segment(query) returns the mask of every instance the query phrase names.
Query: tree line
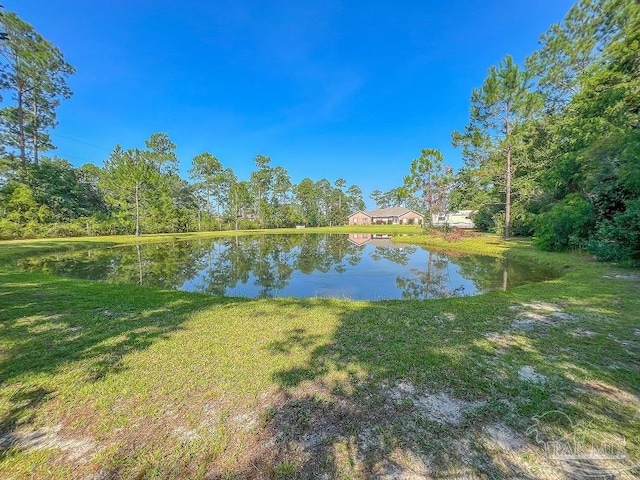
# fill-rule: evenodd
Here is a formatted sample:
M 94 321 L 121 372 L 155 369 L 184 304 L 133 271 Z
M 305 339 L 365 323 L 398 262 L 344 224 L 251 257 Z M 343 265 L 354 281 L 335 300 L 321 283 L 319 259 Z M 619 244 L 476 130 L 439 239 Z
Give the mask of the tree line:
M 411 164 L 402 184 L 386 192 L 374 191 L 371 196 L 378 207 L 405 206 L 430 215 L 454 209 L 473 209 L 477 229 L 498 232 L 509 238 L 515 235 L 533 236 L 537 246 L 546 250 L 588 249 L 600 259 L 640 263 L 640 47 L 640 4 L 634 0 L 579 0 L 561 21 L 541 36 L 540 48 L 519 65 L 509 55 L 490 69 L 482 85 L 472 91 L 469 123 L 452 134 L 452 143 L 461 149 L 464 166 L 454 173 L 438 150 L 426 149 Z M 179 177 L 174 145 L 166 134 L 153 134 L 141 148 L 125 150 L 117 146 L 101 168 L 90 164 L 76 169 L 62 159 L 41 159 L 39 154 L 53 148 L 48 132 L 56 125 L 55 109 L 71 93 L 65 81 L 74 71 L 58 50 L 13 13 L 1 13 L 0 78 L 4 106 L 0 110 L 1 159 L 0 164 L 0 235 L 7 238 L 43 235 L 174 232 L 231 228 L 338 225 L 346 222 L 348 214 L 364 207 L 361 189 L 340 178 L 334 181 L 305 179 L 295 186 L 283 166 L 273 166 L 269 157 L 258 155 L 250 177 L 242 180 L 207 151 L 192 159 L 189 182 Z
M 212 153 L 204 152 L 193 158 L 190 171 L 191 183 L 180 177 L 175 145 L 166 133 L 154 133 L 144 143 L 144 147 L 128 149 L 116 146 L 101 168 L 90 163 L 76 168 L 65 160 L 44 158 L 38 164 L 30 163 L 23 169 L 18 162 L 6 164 L 0 189 L 0 207 L 4 214 L 0 222 L 0 236 L 7 238 L 35 237 L 189 232 L 210 230 L 291 227 L 295 225 L 326 226 L 345 224 L 349 214 L 365 207 L 361 189 L 340 178 L 332 182 L 324 178 L 318 181 L 306 178 L 296 185 L 292 182 L 286 169 L 281 166 L 272 166 L 270 157 L 258 155 L 254 159 L 256 168 L 246 180 L 239 180 L 231 167 L 226 168 Z

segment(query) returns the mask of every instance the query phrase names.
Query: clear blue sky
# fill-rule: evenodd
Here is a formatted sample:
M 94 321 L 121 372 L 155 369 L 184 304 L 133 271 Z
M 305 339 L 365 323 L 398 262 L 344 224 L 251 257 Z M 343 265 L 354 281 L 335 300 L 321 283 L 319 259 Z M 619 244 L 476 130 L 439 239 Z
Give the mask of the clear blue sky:
M 561 21 L 573 2 L 562 0 L 355 1 L 311 0 L 272 1 L 242 0 L 179 1 L 171 0 L 4 0 L 5 8 L 16 12 L 61 49 L 78 73 L 69 81 L 75 95 L 59 108 L 59 126 L 53 133 L 58 155 L 77 165 L 102 162 L 118 142 L 125 148 L 140 146 L 152 132 L 166 132 L 177 145 L 181 172 L 186 177 L 193 155 L 209 150 L 242 178 L 248 178 L 256 154 L 271 156 L 273 165 L 283 165 L 296 183 L 305 177 L 334 179 L 341 177 L 362 187 L 366 197 L 375 189 L 387 190 L 399 184 L 422 147 L 442 149 L 446 163 L 457 169 L 461 164 L 460 153 L 450 146 L 450 132 L 467 124 L 471 89 L 482 84 L 488 69 L 510 52 L 519 63 L 537 48 L 539 36 L 553 23 Z

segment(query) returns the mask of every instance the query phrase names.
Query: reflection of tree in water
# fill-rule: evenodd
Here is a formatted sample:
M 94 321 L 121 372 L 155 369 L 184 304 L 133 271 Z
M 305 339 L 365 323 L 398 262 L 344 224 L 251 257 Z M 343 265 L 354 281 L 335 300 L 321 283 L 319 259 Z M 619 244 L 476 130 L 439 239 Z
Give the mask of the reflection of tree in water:
M 214 295 L 224 295 L 227 287 L 239 283 L 248 283 L 250 268 L 250 261 L 244 249 L 235 247 L 239 244 L 239 238 L 225 238 L 207 242 L 200 241 L 200 250 L 198 256 L 198 262 L 200 274 L 198 278 L 199 282 L 194 289 L 197 291 Z
M 166 244 L 152 244 L 139 246 L 140 250 L 139 275 L 142 271 L 142 283 L 147 285 L 158 286 L 175 289 L 179 287 L 187 280 L 193 277 L 197 272 L 197 252 L 191 242 L 177 242 Z M 123 261 L 122 266 L 130 265 L 130 261 Z
M 197 259 L 191 242 L 170 243 L 139 245 L 132 247 L 120 247 L 98 250 L 86 250 L 79 252 L 50 254 L 37 257 L 32 257 L 20 260 L 17 265 L 20 269 L 33 272 L 40 271 L 68 277 L 147 285 L 176 289 L 197 273 Z
M 227 289 L 248 284 L 253 277 L 253 284 L 260 288 L 258 297 L 272 297 L 287 286 L 294 271 L 298 270 L 308 275 L 315 271 L 328 272 L 333 268 L 340 273 L 344 272 L 343 260 L 346 256 L 349 262 L 358 257 L 358 249 L 349 243 L 344 235 L 325 236 L 315 235 L 262 235 L 220 239 L 211 242 L 205 247 L 202 255 L 200 281 L 195 290 L 217 295 L 224 295 Z
M 411 256 L 416 252 L 417 248 L 413 246 L 405 245 L 407 246 L 376 246 L 375 250 L 370 255 L 373 260 L 378 261 L 381 259 L 385 259 L 397 264 L 405 266 L 408 265 Z
M 315 270 L 326 272 L 328 268 L 325 269 L 322 265 L 325 260 L 325 257 L 322 246 L 323 242 L 323 237 L 314 235 L 306 236 L 300 247 L 299 253 L 296 262 L 296 268 L 304 274 L 310 274 Z
M 270 297 L 286 287 L 295 268 L 294 264 L 296 255 L 293 250 L 297 245 L 297 239 L 287 236 L 265 236 L 256 238 L 257 248 L 257 253 L 254 257 L 254 261 L 252 272 L 255 278 L 254 284 L 260 287 L 259 297 Z
M 464 277 L 473 279 L 476 288 L 480 291 L 488 291 L 502 288 L 504 259 L 500 257 L 478 256 L 468 256 L 456 260 L 461 273 Z
M 18 260 L 16 267 L 20 270 L 30 272 L 39 272 L 52 274 L 69 277 L 74 277 L 92 280 L 101 280 L 106 279 L 113 267 L 113 254 L 111 250 L 105 251 L 99 251 L 87 250 L 82 252 L 49 254 L 41 256 L 22 258 Z
M 411 269 L 411 273 L 415 275 L 411 278 L 405 277 L 398 277 L 396 280 L 396 285 L 402 292 L 402 298 L 407 299 L 442 298 L 457 296 L 464 294 L 464 286 L 453 288 L 450 280 L 449 271 L 449 259 L 445 254 L 434 252 L 428 252 L 428 257 L 427 264 L 424 270 L 420 269 Z
M 347 236 L 343 235 L 328 235 L 324 236 L 316 235 L 304 235 L 304 241 L 300 246 L 295 265 L 298 270 L 305 274 L 311 274 L 315 271 L 326 273 L 333 269 L 339 273 L 346 271 L 345 261 L 351 265 L 355 266 L 360 262 L 362 254 L 362 247 L 357 246 L 350 243 Z
M 457 260 L 456 263 L 459 265 L 461 274 L 466 278 L 472 278 L 478 291 L 502 290 L 524 284 L 553 278 L 557 275 L 553 270 L 528 263 L 523 263 L 498 257 L 474 256 L 469 256 Z
M 362 260 L 362 255 L 363 249 L 352 245 L 350 245 L 351 251 L 345 257 L 346 261 L 352 266 L 357 266 Z

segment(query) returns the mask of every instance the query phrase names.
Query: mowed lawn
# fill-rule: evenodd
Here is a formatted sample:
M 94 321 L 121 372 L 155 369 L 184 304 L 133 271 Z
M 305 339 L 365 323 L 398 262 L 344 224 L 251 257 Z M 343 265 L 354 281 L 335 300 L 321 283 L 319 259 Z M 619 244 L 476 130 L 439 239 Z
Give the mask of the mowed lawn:
M 450 241 L 421 236 L 409 241 L 465 252 L 475 251 L 538 261 L 559 271 L 558 279 L 475 297 L 422 301 L 361 302 L 320 299 L 250 299 L 226 298 L 101 282 L 65 279 L 42 273 L 15 272 L 13 262 L 22 255 L 131 240 L 122 239 L 0 243 L 0 478 L 108 479 L 113 478 L 517 478 L 550 479 L 592 475 L 638 478 L 640 461 L 640 272 L 597 263 L 583 253 L 555 254 L 536 252 L 526 240 L 506 243 L 489 236 Z

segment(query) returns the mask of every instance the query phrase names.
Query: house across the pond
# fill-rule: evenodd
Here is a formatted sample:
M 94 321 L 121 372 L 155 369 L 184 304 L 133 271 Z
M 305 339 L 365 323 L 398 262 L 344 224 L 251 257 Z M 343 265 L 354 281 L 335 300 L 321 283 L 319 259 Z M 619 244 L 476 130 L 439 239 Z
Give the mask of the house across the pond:
M 359 211 L 354 213 L 348 217 L 348 224 L 351 225 L 400 224 L 413 224 L 418 225 L 422 224 L 424 220 L 424 216 L 410 209 L 403 207 L 393 207 L 389 208 L 379 209 L 368 211 Z
M 472 210 L 458 210 L 460 211 L 434 214 L 432 216 L 432 225 L 436 227 L 445 226 L 459 228 L 474 229 L 474 224 L 471 215 L 475 212 Z

